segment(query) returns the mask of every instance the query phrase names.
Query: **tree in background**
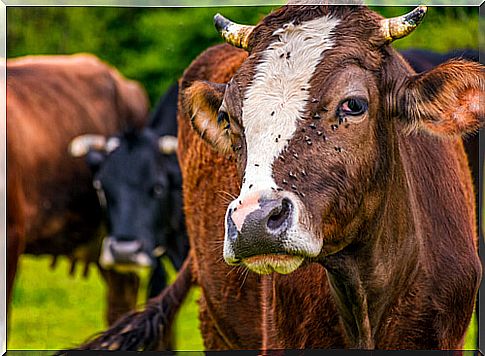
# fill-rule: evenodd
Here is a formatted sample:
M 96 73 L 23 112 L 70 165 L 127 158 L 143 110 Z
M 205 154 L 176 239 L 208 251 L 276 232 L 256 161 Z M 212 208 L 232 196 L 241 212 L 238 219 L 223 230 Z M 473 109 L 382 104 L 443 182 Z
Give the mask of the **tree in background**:
M 238 7 L 184 8 L 127 8 L 105 7 L 7 7 L 7 56 L 12 57 L 34 54 L 66 54 L 89 51 L 118 68 L 126 76 L 140 81 L 146 88 L 153 105 L 166 89 L 181 76 L 184 70 L 196 56 L 209 46 L 222 42 L 213 26 L 213 15 L 218 12 L 239 23 L 255 24 L 273 9 L 270 7 Z M 431 7 L 428 12 L 427 18 L 415 33 L 395 43 L 397 48 L 423 48 L 441 52 L 456 48 L 478 48 L 478 8 L 452 7 Z M 409 11 L 410 7 L 373 7 L 377 11 L 387 17 L 400 15 Z

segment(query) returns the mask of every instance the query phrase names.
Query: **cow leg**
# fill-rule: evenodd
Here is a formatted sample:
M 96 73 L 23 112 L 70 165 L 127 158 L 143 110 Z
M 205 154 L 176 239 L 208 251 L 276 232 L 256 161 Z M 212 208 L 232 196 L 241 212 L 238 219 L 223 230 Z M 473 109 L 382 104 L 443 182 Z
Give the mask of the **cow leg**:
M 155 262 L 155 266 L 152 271 L 149 281 L 147 291 L 147 299 L 151 299 L 161 293 L 163 289 L 167 286 L 167 275 L 165 270 L 160 260 L 156 258 Z
M 25 238 L 24 234 L 20 231 L 19 227 L 8 227 L 7 240 L 7 281 L 6 285 L 7 299 L 7 313 L 12 300 L 14 281 L 16 275 L 18 264 L 19 258 L 24 250 L 25 246 Z
M 147 299 L 153 298 L 160 294 L 167 285 L 167 275 L 165 270 L 159 258 L 155 260 L 155 266 L 152 271 L 149 281 L 147 289 Z M 159 351 L 168 350 L 172 350 L 174 345 L 173 332 L 172 334 L 171 326 L 169 326 L 164 334 L 162 339 L 155 349 Z
M 26 241 L 25 232 L 26 232 L 24 211 L 22 207 L 25 206 L 25 199 L 16 171 L 9 170 L 9 174 L 7 178 L 7 230 L 6 234 L 7 238 L 6 245 L 6 255 L 7 259 L 6 270 L 6 274 L 7 314 L 12 300 L 14 281 L 16 274 L 20 255 L 24 252 Z
M 111 270 L 105 270 L 100 267 L 100 271 L 107 284 L 107 296 L 108 302 L 107 304 L 108 308 L 106 316 L 109 325 L 111 325 L 124 314 L 135 309 L 137 301 L 137 296 L 140 283 L 139 277 L 134 273 L 121 273 Z

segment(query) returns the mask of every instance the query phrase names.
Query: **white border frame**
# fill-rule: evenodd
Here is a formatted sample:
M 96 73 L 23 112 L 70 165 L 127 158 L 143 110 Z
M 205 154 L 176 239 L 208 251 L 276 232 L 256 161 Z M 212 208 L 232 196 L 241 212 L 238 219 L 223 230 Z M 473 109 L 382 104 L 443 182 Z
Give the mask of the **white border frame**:
M 6 64 L 6 4 L 0 1 L 0 101 L 2 105 L 0 105 L 0 136 L 1 140 L 0 153 L 0 217 L 1 221 L 0 226 L 0 265 L 4 267 L 0 269 L 0 354 L 6 353 L 6 262 Z
M 277 0 L 199 0 L 195 6 L 193 0 L 93 0 L 92 3 L 86 3 L 90 0 L 0 0 L 0 104 L 0 163 L 0 266 L 4 266 L 0 270 L 0 356 L 6 353 L 7 338 L 6 321 L 6 239 L 6 172 L 7 168 L 6 155 L 6 51 L 7 37 L 6 33 L 7 13 L 7 6 L 108 6 L 131 7 L 205 7 L 228 6 L 264 6 L 283 5 L 287 1 Z M 363 2 L 369 6 L 416 6 L 424 3 L 429 6 L 467 6 L 480 7 L 479 28 L 479 49 L 485 48 L 485 30 L 485 15 L 484 0 L 430 0 L 426 1 L 404 0 L 394 0 L 392 5 L 388 4 L 386 0 L 369 0 Z M 480 329 L 481 319 L 485 322 L 485 298 L 481 296 L 485 294 L 485 281 L 481 286 L 478 297 L 480 306 L 477 316 L 479 341 L 478 350 L 485 345 L 485 327 Z M 485 243 L 483 236 L 485 232 L 485 227 L 482 222 L 482 210 L 480 205 L 479 207 L 481 234 L 480 239 L 482 263 L 485 272 L 485 252 L 483 247 Z M 329 0 L 325 3 L 337 5 L 356 4 L 355 0 Z M 322 0 L 300 0 L 310 5 L 322 3 Z M 485 145 L 480 136 L 480 146 Z M 480 62 L 484 63 L 484 58 L 480 58 Z

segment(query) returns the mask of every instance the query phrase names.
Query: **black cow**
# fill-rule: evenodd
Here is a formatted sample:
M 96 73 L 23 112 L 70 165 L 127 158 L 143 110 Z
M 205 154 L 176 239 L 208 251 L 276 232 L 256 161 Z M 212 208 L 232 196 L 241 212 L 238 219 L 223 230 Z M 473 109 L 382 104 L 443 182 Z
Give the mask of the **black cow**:
M 99 200 L 105 211 L 108 235 L 104 239 L 99 263 L 107 269 L 128 270 L 142 266 L 153 268 L 149 289 L 149 297 L 157 295 L 166 285 L 166 274 L 158 257 L 166 253 L 176 270 L 180 268 L 188 250 L 188 243 L 182 209 L 181 175 L 175 152 L 177 145 L 176 137 L 177 131 L 176 115 L 178 86 L 174 84 L 161 99 L 152 113 L 147 126 L 138 131 L 130 131 L 108 139 L 86 135 L 77 138 L 71 146 L 76 148 L 74 154 L 86 154 L 86 160 L 94 174 L 93 184 L 98 193 Z
M 419 49 L 409 49 L 401 51 L 401 53 L 416 72 L 422 72 L 430 69 L 451 59 L 455 59 L 460 58 L 474 61 L 479 62 L 479 53 L 477 50 L 469 49 L 457 49 L 444 53 L 438 53 L 427 50 Z

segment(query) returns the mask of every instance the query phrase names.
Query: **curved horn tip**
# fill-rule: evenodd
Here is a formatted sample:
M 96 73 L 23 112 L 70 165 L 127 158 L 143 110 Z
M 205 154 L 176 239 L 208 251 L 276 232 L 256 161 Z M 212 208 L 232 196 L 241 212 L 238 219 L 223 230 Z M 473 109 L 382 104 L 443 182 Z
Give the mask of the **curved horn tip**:
M 107 140 L 105 145 L 105 149 L 107 153 L 110 153 L 117 149 L 120 145 L 120 139 L 117 137 L 112 137 Z
M 236 47 L 241 48 L 245 50 L 250 50 L 249 45 L 249 39 L 252 32 L 255 26 L 243 25 L 238 24 L 234 22 L 217 13 L 214 17 L 214 24 L 217 30 L 223 39 L 228 43 Z
M 409 13 L 410 14 L 406 15 L 406 19 L 412 26 L 413 22 L 415 26 L 419 25 L 420 23 L 423 19 L 427 12 L 428 7 L 424 5 L 420 5 Z
M 427 12 L 428 6 L 420 5 L 407 14 L 397 17 L 383 20 L 381 29 L 384 37 L 387 42 L 391 42 L 397 39 L 403 38 L 409 34 L 416 29 L 419 24 L 421 23 Z
M 69 154 L 73 157 L 81 157 L 86 155 L 91 148 L 96 148 L 100 149 L 104 147 L 106 141 L 105 137 L 101 135 L 91 134 L 85 134 L 76 137 L 72 139 L 68 146 L 68 150 Z
M 218 32 L 220 33 L 225 30 L 227 30 L 227 27 L 230 25 L 231 21 L 230 21 L 219 13 L 218 13 L 214 16 L 213 21 L 214 19 L 214 24 Z
M 76 139 L 75 139 L 69 143 L 68 148 L 68 153 L 73 157 L 80 157 L 86 154 L 87 151 L 82 147 Z
M 166 155 L 175 154 L 177 150 L 178 145 L 178 141 L 177 137 L 168 135 L 159 138 L 158 143 L 159 149 L 161 153 Z

